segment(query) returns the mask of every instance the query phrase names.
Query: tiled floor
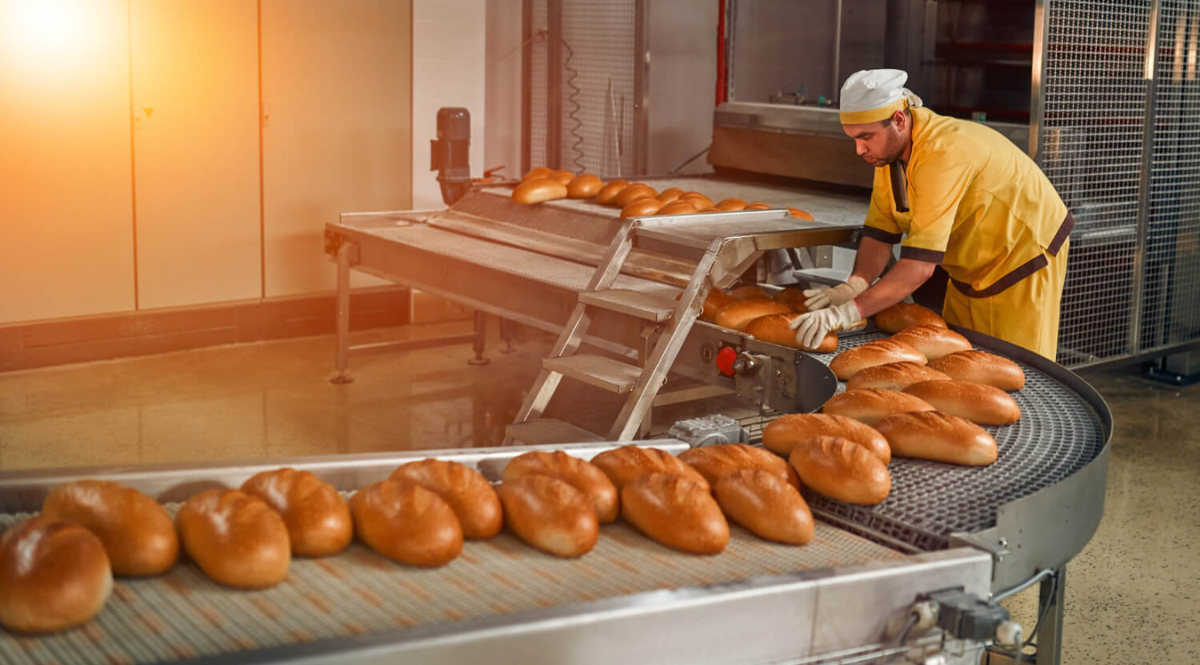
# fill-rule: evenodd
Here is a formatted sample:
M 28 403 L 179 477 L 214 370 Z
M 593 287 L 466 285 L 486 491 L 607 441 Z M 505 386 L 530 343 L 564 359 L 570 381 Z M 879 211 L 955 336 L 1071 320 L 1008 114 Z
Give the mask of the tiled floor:
M 354 384 L 332 385 L 333 339 L 325 337 L 227 347 L 92 364 L 0 374 L 0 471 L 45 467 L 222 460 L 488 445 L 498 445 L 551 340 L 528 332 L 508 355 L 494 341 L 487 366 L 469 366 L 470 348 L 462 346 L 353 358 Z M 1063 663 L 1199 663 L 1200 653 L 1195 627 L 1200 611 L 1200 385 L 1182 389 L 1149 383 L 1128 372 L 1088 376 L 1109 402 L 1116 422 L 1104 519 L 1096 536 L 1068 568 Z M 358 333 L 357 342 L 466 332 L 470 325 L 457 323 Z M 1028 631 L 1035 622 L 1036 590 L 1027 591 L 1006 603 Z

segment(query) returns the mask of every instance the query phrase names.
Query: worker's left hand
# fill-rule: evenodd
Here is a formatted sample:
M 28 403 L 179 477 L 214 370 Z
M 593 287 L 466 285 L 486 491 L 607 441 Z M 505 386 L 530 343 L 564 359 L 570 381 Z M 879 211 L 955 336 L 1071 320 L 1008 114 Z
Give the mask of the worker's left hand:
M 866 322 L 859 307 L 853 298 L 844 303 L 804 314 L 797 317 L 790 322 L 790 328 L 796 331 L 796 338 L 799 344 L 808 349 L 816 349 L 828 333 L 832 331 L 850 329 Z

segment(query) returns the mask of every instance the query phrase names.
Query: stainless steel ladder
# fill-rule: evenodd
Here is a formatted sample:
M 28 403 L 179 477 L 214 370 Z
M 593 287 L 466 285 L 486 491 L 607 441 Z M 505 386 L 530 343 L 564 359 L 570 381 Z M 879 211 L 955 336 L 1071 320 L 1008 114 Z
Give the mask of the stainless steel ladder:
M 677 301 L 629 290 L 611 288 L 631 250 L 640 227 L 638 219 L 628 219 L 623 222 L 573 311 L 514 421 L 506 430 L 505 446 L 518 442 L 528 444 L 633 440 L 701 310 L 701 305 L 709 289 L 709 274 L 716 261 L 718 249 L 715 245 L 704 252 L 686 289 Z M 591 323 L 593 308 L 612 311 L 663 327 L 661 333 L 640 367 L 605 356 L 577 352 Z M 627 397 L 606 438 L 570 423 L 541 417 L 564 376 Z

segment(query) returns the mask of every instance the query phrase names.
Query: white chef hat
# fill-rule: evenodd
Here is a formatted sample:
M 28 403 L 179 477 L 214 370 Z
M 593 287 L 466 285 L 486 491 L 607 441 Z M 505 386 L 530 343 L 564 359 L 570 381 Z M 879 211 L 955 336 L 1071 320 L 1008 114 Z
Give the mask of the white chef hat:
M 908 76 L 905 71 L 894 69 L 860 70 L 850 76 L 842 86 L 840 102 L 840 119 L 842 124 L 862 124 L 884 120 L 892 116 L 895 111 L 910 107 L 922 107 L 922 102 L 920 98 L 903 86 Z

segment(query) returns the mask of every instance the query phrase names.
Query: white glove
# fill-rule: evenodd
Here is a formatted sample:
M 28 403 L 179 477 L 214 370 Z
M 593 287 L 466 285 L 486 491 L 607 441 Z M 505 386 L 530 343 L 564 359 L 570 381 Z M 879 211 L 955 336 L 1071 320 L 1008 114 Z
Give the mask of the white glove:
M 869 285 L 865 279 L 857 276 L 850 276 L 846 282 L 833 287 L 822 287 L 815 289 L 804 290 L 802 294 L 806 297 L 805 306 L 809 311 L 821 309 L 832 306 L 840 305 L 856 297 L 867 289 Z
M 865 320 L 856 302 L 852 299 L 847 302 L 827 308 L 800 315 L 790 322 L 789 327 L 796 332 L 797 342 L 805 349 L 816 349 L 828 333 L 832 331 L 849 329 L 864 324 Z

